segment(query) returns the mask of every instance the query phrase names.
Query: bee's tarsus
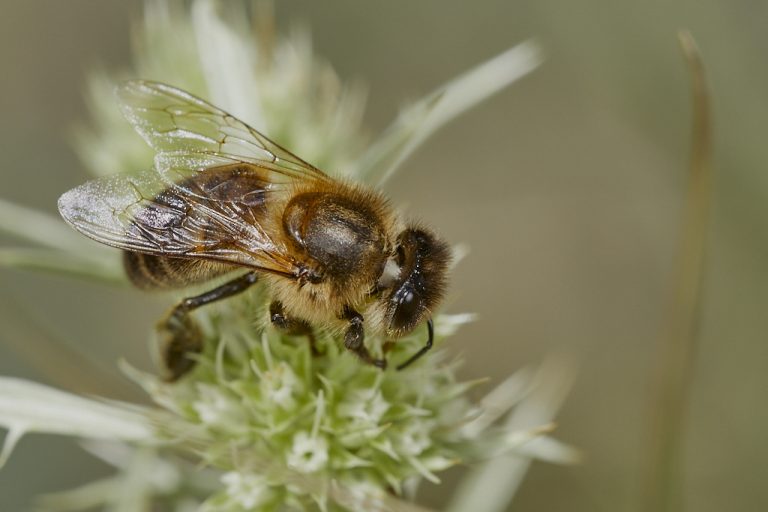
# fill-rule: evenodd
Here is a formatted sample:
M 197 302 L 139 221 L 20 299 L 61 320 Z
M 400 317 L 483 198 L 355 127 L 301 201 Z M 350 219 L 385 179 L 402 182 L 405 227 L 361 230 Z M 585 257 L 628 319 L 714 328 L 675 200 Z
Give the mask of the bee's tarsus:
M 398 371 L 405 369 L 425 354 L 432 348 L 433 344 L 434 332 L 433 321 L 430 317 L 427 322 L 428 334 L 428 339 L 426 344 L 417 353 L 412 356 L 405 362 L 397 366 Z

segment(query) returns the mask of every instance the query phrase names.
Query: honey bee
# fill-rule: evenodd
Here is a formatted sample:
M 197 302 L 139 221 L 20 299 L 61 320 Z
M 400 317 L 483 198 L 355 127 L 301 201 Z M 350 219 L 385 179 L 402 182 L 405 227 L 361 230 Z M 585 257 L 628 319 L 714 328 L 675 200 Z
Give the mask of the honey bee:
M 124 116 L 155 151 L 154 170 L 136 175 L 113 175 L 90 181 L 63 194 L 57 203 L 62 217 L 79 232 L 97 241 L 124 250 L 124 267 L 131 282 L 140 289 L 171 289 L 202 283 L 240 269 L 246 272 L 207 292 L 180 301 L 157 326 L 163 339 L 162 357 L 170 380 L 177 380 L 195 366 L 190 354 L 202 351 L 202 334 L 189 314 L 197 308 L 239 293 L 261 280 L 271 293 L 270 318 L 274 325 L 293 334 L 312 335 L 313 325 L 343 331 L 344 346 L 365 362 L 385 370 L 387 359 L 373 357 L 364 343 L 365 329 L 395 339 L 409 333 L 426 318 L 428 333 L 426 345 L 396 368 L 403 369 L 427 352 L 433 344 L 432 312 L 440 304 L 446 284 L 450 252 L 448 245 L 424 226 L 404 223 L 381 194 L 359 184 L 333 178 L 272 141 L 237 118 L 180 89 L 151 81 L 128 81 L 116 89 Z

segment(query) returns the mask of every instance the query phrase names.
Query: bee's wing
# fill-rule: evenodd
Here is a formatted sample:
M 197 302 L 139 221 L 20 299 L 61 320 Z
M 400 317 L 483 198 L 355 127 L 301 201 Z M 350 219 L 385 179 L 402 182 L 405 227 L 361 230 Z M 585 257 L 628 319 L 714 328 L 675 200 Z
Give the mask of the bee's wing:
M 76 229 L 92 239 L 120 249 L 164 256 L 210 259 L 288 276 L 295 276 L 295 263 L 288 250 L 270 230 L 271 223 L 266 220 L 268 201 L 286 193 L 287 188 L 270 184 L 259 168 L 216 168 L 184 183 L 169 186 L 155 171 L 134 175 L 112 175 L 88 182 L 64 194 L 59 200 L 59 209 L 63 218 Z
M 276 170 L 272 165 L 243 156 L 209 152 L 171 151 L 158 153 L 154 160 L 156 170 L 163 182 L 182 189 L 188 194 L 204 199 L 211 199 L 215 196 L 216 200 L 222 202 L 248 201 L 247 196 L 262 195 L 266 194 L 271 196 L 273 200 L 279 199 L 277 193 L 284 193 L 297 184 L 315 181 L 332 181 L 326 175 L 303 175 L 299 176 Z M 228 187 L 212 189 L 210 185 L 200 186 L 211 181 L 207 175 L 230 176 L 234 181 Z M 254 190 L 242 188 L 247 182 Z M 238 176 L 245 178 L 237 181 Z M 224 190 L 229 195 L 224 195 Z
M 136 80 L 123 83 L 116 90 L 124 115 L 150 146 L 154 148 L 160 158 L 165 153 L 187 153 L 227 155 L 242 159 L 295 179 L 312 178 L 328 178 L 325 174 L 313 166 L 272 141 L 240 120 L 203 100 L 177 88 L 157 82 Z M 158 169 L 162 174 L 163 168 L 158 165 Z

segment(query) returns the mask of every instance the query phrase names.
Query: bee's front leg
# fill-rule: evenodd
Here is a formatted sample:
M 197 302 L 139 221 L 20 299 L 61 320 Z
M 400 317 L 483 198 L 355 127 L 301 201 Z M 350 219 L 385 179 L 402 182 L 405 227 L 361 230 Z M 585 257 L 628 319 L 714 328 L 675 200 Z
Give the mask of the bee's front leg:
M 248 273 L 225 283 L 220 286 L 202 294 L 184 299 L 172 309 L 157 325 L 157 331 L 161 344 L 161 355 L 167 371 L 166 379 L 172 382 L 177 380 L 188 372 L 195 366 L 196 362 L 190 355 L 201 352 L 203 347 L 203 336 L 197 323 L 190 317 L 189 313 L 200 307 L 222 299 L 230 297 L 243 291 L 256 282 L 257 276 L 255 272 Z
M 344 340 L 345 347 L 356 354 L 362 360 L 367 363 L 382 369 L 387 369 L 387 359 L 377 359 L 372 357 L 364 343 L 364 337 L 363 316 L 352 308 L 346 307 L 342 319 L 348 321 L 349 325 L 345 333 Z

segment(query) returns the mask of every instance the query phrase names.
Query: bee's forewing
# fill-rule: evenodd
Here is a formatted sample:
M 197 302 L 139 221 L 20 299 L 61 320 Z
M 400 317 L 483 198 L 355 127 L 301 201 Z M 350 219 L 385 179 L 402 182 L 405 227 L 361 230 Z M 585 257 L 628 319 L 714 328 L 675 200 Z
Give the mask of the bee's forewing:
M 95 240 L 118 248 L 143 252 L 156 250 L 157 246 L 131 228 L 134 215 L 142 206 L 148 198 L 154 197 L 167 187 L 158 177 L 155 172 L 136 175 L 113 175 L 90 181 L 67 192 L 60 197 L 58 203 L 59 212 L 66 222 L 85 235 Z M 160 222 L 163 217 L 159 214 L 156 221 Z
M 119 86 L 116 91 L 126 118 L 157 153 L 155 160 L 156 171 L 133 175 L 115 175 L 91 181 L 64 194 L 59 201 L 59 209 L 65 220 L 83 234 L 108 245 L 122 249 L 166 256 L 214 259 L 287 275 L 294 273 L 293 261 L 287 249 L 270 230 L 271 222 L 265 217 L 268 201 L 280 200 L 298 182 L 309 180 L 331 180 L 328 176 L 231 115 L 188 93 L 165 84 L 147 81 L 128 81 Z
M 112 175 L 88 182 L 64 194 L 59 200 L 59 209 L 63 218 L 77 230 L 96 241 L 124 250 L 174 257 L 210 259 L 281 274 L 293 275 L 293 264 L 287 248 L 267 232 L 268 224 L 258 215 L 265 197 L 242 195 L 239 200 L 211 198 L 187 193 L 188 188 L 166 185 L 154 171 L 136 175 Z M 244 174 L 238 177 L 226 176 L 225 184 L 233 190 L 238 190 L 238 180 L 248 180 L 240 189 L 249 190 L 251 194 L 258 193 L 258 186 L 254 186 L 253 177 Z M 200 190 L 209 183 L 200 184 Z

